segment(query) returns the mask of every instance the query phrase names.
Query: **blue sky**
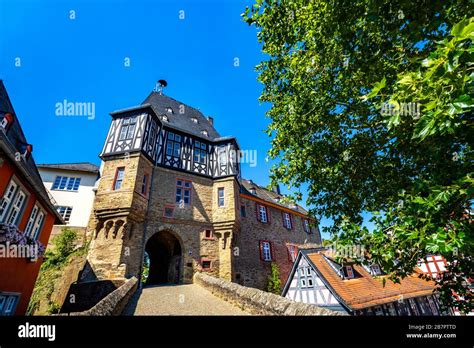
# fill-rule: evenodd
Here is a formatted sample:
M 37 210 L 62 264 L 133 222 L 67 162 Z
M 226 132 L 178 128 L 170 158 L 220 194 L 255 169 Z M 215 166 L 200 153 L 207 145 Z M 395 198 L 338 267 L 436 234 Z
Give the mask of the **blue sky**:
M 162 0 L 42 1 L 0 0 L 0 78 L 3 79 L 28 141 L 34 145 L 33 153 L 37 163 L 100 162 L 99 157 L 111 120 L 109 112 L 140 104 L 153 89 L 157 80 L 163 78 L 169 82 L 164 94 L 200 109 L 205 115 L 214 116 L 216 129 L 223 135 L 232 135 L 237 137 L 242 149 L 257 149 L 259 162 L 256 167 L 242 166 L 243 176 L 263 185 L 268 184 L 268 176 L 271 163 L 265 162 L 266 153 L 270 146 L 270 139 L 264 132 L 269 122 L 265 115 L 268 105 L 261 105 L 257 99 L 263 89 L 253 68 L 264 58 L 256 38 L 256 30 L 243 22 L 240 16 L 249 2 L 234 1 Z M 75 102 L 95 102 L 95 118 L 91 121 L 86 117 L 59 117 L 55 115 L 55 104 L 64 100 Z M 128 68 L 125 63 L 128 57 L 130 64 Z M 237 57 L 239 66 L 235 66 Z

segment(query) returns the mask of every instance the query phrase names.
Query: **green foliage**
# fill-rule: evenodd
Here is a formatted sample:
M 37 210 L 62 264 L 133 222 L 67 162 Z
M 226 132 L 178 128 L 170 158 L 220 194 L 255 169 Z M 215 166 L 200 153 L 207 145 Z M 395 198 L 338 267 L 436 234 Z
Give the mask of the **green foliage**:
M 452 264 L 439 283 L 441 299 L 445 305 L 468 310 L 473 307 L 472 294 L 467 288 L 467 279 L 473 276 L 473 223 L 465 213 L 473 204 L 473 77 L 473 37 L 472 4 L 468 1 L 376 1 L 362 0 L 348 4 L 344 1 L 262 0 L 246 10 L 244 19 L 259 30 L 257 36 L 268 59 L 256 67 L 264 87 L 260 101 L 272 103 L 267 115 L 271 120 L 268 131 L 272 144 L 269 156 L 280 161 L 272 168 L 272 180 L 298 189 L 305 183 L 308 193 L 307 203 L 316 218 L 329 217 L 335 222 L 325 229 L 339 245 L 361 244 L 374 260 L 395 280 L 410 274 L 420 258 L 432 253 L 443 255 Z M 364 212 L 373 212 L 374 232 L 362 226 Z M 421 115 L 415 114 L 402 105 L 417 103 L 421 106 Z M 381 111 L 385 102 L 398 107 L 387 115 Z M 459 302 L 451 295 L 453 291 L 465 298 Z
M 277 264 L 272 262 L 271 265 L 271 273 L 268 279 L 267 291 L 274 294 L 281 295 L 281 284 L 279 268 L 278 268 Z
M 60 309 L 60 305 L 50 300 L 53 293 L 56 280 L 62 276 L 64 267 L 68 264 L 72 257 L 78 257 L 87 253 L 88 244 L 76 249 L 75 243 L 77 239 L 77 232 L 65 226 L 59 235 L 55 236 L 52 240 L 53 248 L 48 248 L 45 254 L 27 311 L 27 315 L 32 315 L 40 309 L 41 302 L 45 301 L 47 305 L 47 312 L 51 314 L 58 313 Z
M 144 256 L 142 272 L 141 278 L 141 282 L 144 284 L 145 284 L 149 275 L 150 264 L 150 260 L 148 255 L 149 254 L 145 252 Z

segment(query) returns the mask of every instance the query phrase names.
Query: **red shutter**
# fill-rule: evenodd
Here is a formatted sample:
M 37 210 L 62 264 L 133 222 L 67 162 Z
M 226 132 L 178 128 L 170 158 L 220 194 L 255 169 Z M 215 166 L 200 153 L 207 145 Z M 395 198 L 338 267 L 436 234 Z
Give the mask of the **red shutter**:
M 263 260 L 263 242 L 261 241 L 259 241 L 259 246 L 260 256 L 260 260 L 264 261 Z
M 269 242 L 270 246 L 270 261 L 274 261 L 275 257 L 274 256 L 274 247 L 273 242 Z
M 267 215 L 267 223 L 270 224 L 271 224 L 271 221 L 270 210 L 266 205 L 265 208 Z
M 255 203 L 255 209 L 256 217 L 257 221 L 262 221 L 260 220 L 259 209 L 259 204 L 257 203 Z
M 281 213 L 282 215 L 282 223 L 284 227 L 286 227 L 285 224 L 285 218 L 283 210 Z
M 291 214 L 289 214 L 291 223 L 291 230 L 294 230 L 295 229 L 293 215 Z

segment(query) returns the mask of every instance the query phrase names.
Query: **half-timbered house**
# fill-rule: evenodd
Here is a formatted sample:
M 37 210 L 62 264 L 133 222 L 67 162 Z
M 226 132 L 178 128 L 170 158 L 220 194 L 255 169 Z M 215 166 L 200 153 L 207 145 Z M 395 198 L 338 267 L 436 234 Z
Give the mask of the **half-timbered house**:
M 446 314 L 441 309 L 437 297 L 433 292 L 435 286 L 433 282 L 424 280 L 419 277 L 422 271 L 417 271 L 412 275 L 401 280 L 400 284 L 395 284 L 384 275 L 378 265 L 374 264 L 369 267 L 361 266 L 349 261 L 344 263 L 337 262 L 329 250 L 321 248 L 319 249 L 300 250 L 281 295 L 287 298 L 299 302 L 309 303 L 334 310 L 346 312 L 352 315 L 403 316 L 439 315 Z M 385 277 L 386 285 L 382 283 Z

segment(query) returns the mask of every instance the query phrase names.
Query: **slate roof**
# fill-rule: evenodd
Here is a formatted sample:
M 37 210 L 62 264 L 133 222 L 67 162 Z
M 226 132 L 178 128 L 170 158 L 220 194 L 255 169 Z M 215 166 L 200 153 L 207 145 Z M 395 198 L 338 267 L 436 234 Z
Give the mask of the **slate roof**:
M 78 163 L 73 163 L 51 164 L 38 164 L 37 166 L 38 168 L 53 169 L 59 169 L 63 170 L 74 171 L 87 172 L 97 174 L 99 173 L 99 168 L 97 165 L 87 162 L 82 162 Z
M 144 101 L 142 105 L 150 104 L 157 116 L 161 118 L 162 115 L 167 115 L 168 121 L 162 122 L 165 126 L 186 132 L 196 136 L 214 141 L 218 140 L 222 137 L 219 134 L 207 118 L 198 110 L 194 108 L 165 95 L 153 91 Z M 204 130 L 208 132 L 208 137 L 204 136 L 201 132 Z M 192 118 L 197 119 L 197 123 L 193 122 Z M 171 108 L 172 113 L 168 112 L 168 108 Z M 181 109 L 185 112 L 180 113 Z
M 395 284 L 385 276 L 373 277 L 363 266 L 352 264 L 353 269 L 362 277 L 351 279 L 342 279 L 331 266 L 330 263 L 332 261 L 330 251 L 323 249 L 301 250 L 315 271 L 338 298 L 348 307 L 353 310 L 358 310 L 386 303 L 397 301 L 402 294 L 405 299 L 416 297 L 430 295 L 435 288 L 435 282 L 424 280 L 417 276 L 422 272 L 417 269 L 413 274 L 401 280 L 400 284 Z M 385 287 L 382 282 L 382 278 L 386 278 Z
M 275 192 L 264 187 L 258 185 L 251 180 L 246 179 L 242 179 L 241 182 L 242 186 L 241 187 L 241 193 L 261 199 L 272 203 L 298 212 L 303 214 L 307 214 L 307 212 L 304 208 L 297 204 L 284 203 L 280 201 L 284 198 L 284 195 Z M 252 193 L 251 190 L 253 187 L 255 190 L 255 194 Z
M 43 199 L 43 203 L 49 207 L 56 217 L 56 223 L 64 223 L 61 216 L 57 212 L 52 200 L 45 188 L 32 155 L 31 154 L 27 160 L 15 161 L 15 154 L 18 152 L 23 152 L 24 147 L 28 142 L 23 132 L 19 121 L 2 80 L 0 80 L 0 116 L 8 112 L 14 116 L 15 120 L 12 125 L 7 134 L 1 131 L 0 132 L 0 149 L 4 151 L 17 166 L 27 182 L 29 182 L 38 195 L 38 198 Z

